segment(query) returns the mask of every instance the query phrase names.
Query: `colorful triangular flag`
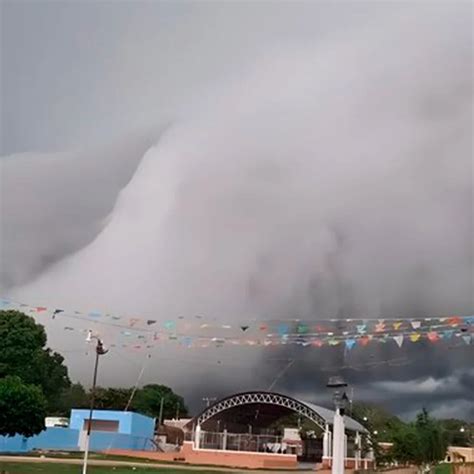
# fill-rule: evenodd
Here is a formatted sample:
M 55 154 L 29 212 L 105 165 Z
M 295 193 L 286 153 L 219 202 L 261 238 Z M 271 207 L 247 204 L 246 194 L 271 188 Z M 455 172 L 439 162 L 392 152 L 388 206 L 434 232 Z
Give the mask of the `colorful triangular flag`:
M 397 343 L 398 347 L 401 347 L 403 343 L 404 339 L 404 336 L 402 335 L 397 335 L 393 337 L 393 340 Z
M 356 344 L 356 340 L 354 339 L 346 339 L 345 341 L 345 345 L 346 349 L 350 351 L 354 346 Z

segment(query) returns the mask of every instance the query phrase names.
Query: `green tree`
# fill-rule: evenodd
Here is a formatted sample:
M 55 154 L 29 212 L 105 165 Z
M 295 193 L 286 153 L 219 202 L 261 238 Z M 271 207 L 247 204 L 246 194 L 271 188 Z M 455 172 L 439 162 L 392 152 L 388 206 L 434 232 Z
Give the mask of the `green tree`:
M 430 466 L 437 463 L 445 458 L 448 446 L 448 439 L 447 434 L 439 422 L 430 417 L 427 411 L 425 409 L 417 416 L 415 423 L 416 429 L 418 430 L 421 444 L 422 464 Z
M 88 408 L 90 405 L 90 399 L 89 395 L 84 388 L 80 383 L 73 383 L 70 387 L 63 389 L 60 396 L 56 406 L 56 410 L 52 414 L 59 416 L 69 416 L 71 409 L 76 408 L 80 409 L 83 408 Z
M 474 432 L 474 426 L 470 423 L 462 420 L 456 419 L 446 419 L 442 420 L 439 420 L 439 422 L 447 434 L 448 440 L 450 446 L 454 446 L 469 447 L 471 444 L 470 436 L 471 432 Z
M 174 393 L 172 389 L 164 385 L 150 384 L 137 391 L 131 405 L 131 409 L 140 413 L 157 418 L 159 417 L 161 400 L 163 397 L 163 419 L 168 418 L 175 418 L 177 414 L 181 417 L 187 416 L 188 412 L 182 397 Z
M 0 380 L 0 435 L 7 436 L 13 436 L 19 434 L 28 437 L 39 433 L 45 428 L 44 423 L 46 413 L 46 400 L 40 388 L 31 384 L 25 384 L 19 377 L 13 376 L 8 376 Z
M 417 417 L 415 422 L 404 426 L 401 426 L 394 435 L 392 452 L 393 458 L 402 463 L 415 465 L 419 467 L 421 471 L 425 472 L 429 471 L 431 467 L 444 459 L 447 451 L 448 443 L 448 438 L 439 421 L 432 419 L 426 410 L 423 410 Z
M 422 455 L 421 442 L 418 430 L 414 424 L 409 424 L 400 426 L 393 436 L 393 446 L 391 452 L 394 459 L 403 464 L 410 464 L 421 465 L 422 461 Z
M 95 402 L 94 404 L 97 409 L 124 410 L 127 406 L 129 400 L 132 394 L 132 388 L 107 388 L 97 387 L 95 394 Z M 89 399 L 91 395 L 89 391 Z
M 43 326 L 35 322 L 33 318 L 18 311 L 10 310 L 0 312 L 0 339 L 2 343 L 2 349 L 0 353 L 0 378 L 11 375 L 20 377 L 26 384 L 38 385 L 42 390 L 48 402 L 49 409 L 53 411 L 62 390 L 70 385 L 67 370 L 62 356 L 46 347 L 47 337 Z
M 391 442 L 394 434 L 398 428 L 404 424 L 399 418 L 383 408 L 374 404 L 358 402 L 360 403 L 354 403 L 352 410 L 352 415 L 348 414 L 358 421 L 370 431 L 373 437 L 376 437 L 379 442 Z

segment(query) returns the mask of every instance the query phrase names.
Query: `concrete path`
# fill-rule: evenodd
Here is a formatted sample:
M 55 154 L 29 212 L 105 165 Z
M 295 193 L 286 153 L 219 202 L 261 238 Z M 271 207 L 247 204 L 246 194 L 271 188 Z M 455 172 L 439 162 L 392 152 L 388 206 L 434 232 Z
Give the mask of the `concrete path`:
M 169 468 L 193 471 L 197 471 L 201 470 L 223 472 L 229 472 L 253 474 L 263 474 L 268 473 L 277 474 L 286 474 L 309 473 L 315 471 L 307 470 L 294 470 L 290 471 L 276 470 L 250 470 L 236 469 L 221 467 L 215 467 L 190 465 L 175 463 L 149 463 L 129 461 L 103 460 L 90 459 L 88 462 L 89 465 L 100 466 L 130 466 L 154 468 Z M 27 456 L 0 456 L 0 462 L 19 463 L 52 463 L 78 465 L 82 465 L 82 459 L 64 458 L 31 457 Z

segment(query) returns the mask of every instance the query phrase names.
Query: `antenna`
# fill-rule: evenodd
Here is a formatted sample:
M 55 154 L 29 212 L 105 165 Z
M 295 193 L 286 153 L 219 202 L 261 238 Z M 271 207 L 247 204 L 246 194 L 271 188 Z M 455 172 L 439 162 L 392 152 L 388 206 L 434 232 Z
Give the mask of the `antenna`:
M 203 397 L 202 400 L 206 403 L 206 407 L 209 407 L 211 403 L 211 402 L 215 402 L 217 400 L 216 397 Z

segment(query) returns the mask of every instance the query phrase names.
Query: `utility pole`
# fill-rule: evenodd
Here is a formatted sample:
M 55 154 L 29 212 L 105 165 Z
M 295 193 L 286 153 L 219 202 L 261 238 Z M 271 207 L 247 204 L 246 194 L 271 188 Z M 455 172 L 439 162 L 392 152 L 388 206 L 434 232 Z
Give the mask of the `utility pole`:
M 162 425 L 163 413 L 164 397 L 161 397 L 160 406 L 159 415 L 158 426 L 160 427 Z
M 349 407 L 350 412 L 349 414 L 351 418 L 352 417 L 353 411 L 353 404 L 354 392 L 354 388 L 355 387 L 351 386 L 350 391 L 350 396 L 349 400 L 350 408 Z
M 330 378 L 327 387 L 333 389 L 333 400 L 335 405 L 335 409 L 333 425 L 332 462 L 332 474 L 344 474 L 345 468 L 345 459 L 346 455 L 345 440 L 345 435 L 344 420 L 345 408 L 348 398 L 344 390 L 347 385 L 341 376 L 335 376 Z
M 93 339 L 97 340 L 95 351 L 96 355 L 95 360 L 93 378 L 93 382 L 91 392 L 91 401 L 88 421 L 86 435 L 84 456 L 82 474 L 87 474 L 88 460 L 89 449 L 90 441 L 91 427 L 92 423 L 94 406 L 95 398 L 95 394 L 97 378 L 98 368 L 99 356 L 107 353 L 109 351 L 104 348 L 102 340 L 96 336 L 92 336 L 91 332 L 88 333 L 87 341 L 89 342 Z

